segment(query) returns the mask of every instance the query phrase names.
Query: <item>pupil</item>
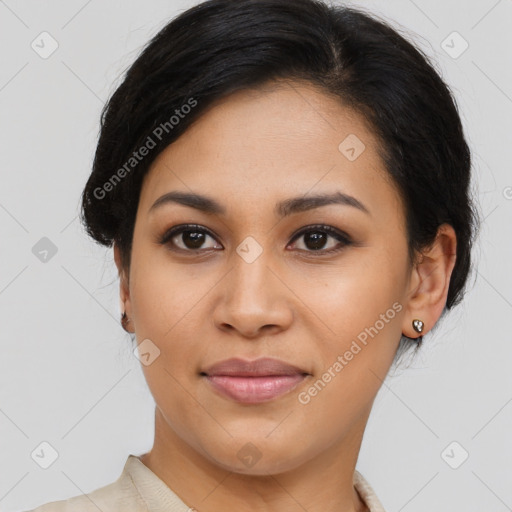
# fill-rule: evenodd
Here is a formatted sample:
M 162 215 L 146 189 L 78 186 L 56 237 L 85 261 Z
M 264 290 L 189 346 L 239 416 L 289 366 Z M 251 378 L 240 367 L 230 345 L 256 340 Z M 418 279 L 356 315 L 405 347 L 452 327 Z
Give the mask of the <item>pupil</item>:
M 306 239 L 305 243 L 308 248 L 311 249 L 320 249 L 325 245 L 326 239 L 326 233 L 315 232 L 314 233 L 306 235 Z M 312 243 L 308 243 L 308 241 L 311 241 Z
M 201 245 L 204 240 L 205 233 L 193 232 L 189 231 L 182 234 L 184 242 L 187 247 L 195 249 L 196 248 L 200 248 Z

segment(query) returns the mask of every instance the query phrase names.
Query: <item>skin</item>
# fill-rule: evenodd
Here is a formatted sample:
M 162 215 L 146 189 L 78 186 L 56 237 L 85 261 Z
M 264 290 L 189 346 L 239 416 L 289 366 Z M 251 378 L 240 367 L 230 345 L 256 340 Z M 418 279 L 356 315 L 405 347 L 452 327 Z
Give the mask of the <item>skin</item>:
M 157 157 L 143 182 L 135 224 L 130 268 L 123 268 L 119 248 L 113 247 L 120 278 L 120 297 L 129 319 L 127 330 L 136 334 L 138 344 L 148 338 L 161 352 L 143 371 L 156 404 L 154 447 L 139 458 L 188 505 L 202 512 L 225 510 L 355 512 L 368 510 L 353 486 L 353 476 L 361 442 L 374 399 L 392 363 L 402 333 L 412 338 L 419 337 L 410 324 L 415 317 L 424 321 L 426 335 L 443 312 L 455 258 L 456 237 L 452 226 L 441 225 L 436 241 L 413 265 L 408 261 L 403 204 L 379 157 L 377 140 L 362 118 L 328 94 L 304 83 L 281 81 L 233 94 L 215 104 L 176 141 Z M 227 358 L 239 357 L 251 360 L 263 356 L 274 357 L 303 368 L 310 374 L 297 388 L 274 400 L 258 404 L 240 404 L 218 394 L 200 374 L 201 369 Z M 373 325 L 397 302 L 402 308 L 361 349 L 306 405 L 298 400 L 349 348 L 363 330 Z M 368 214 L 350 205 L 330 204 L 280 218 L 273 210 L 277 202 L 293 197 L 338 191 L 354 197 L 368 208 Z M 169 202 L 149 211 L 158 198 L 171 191 L 193 192 L 211 197 L 226 209 L 224 213 L 205 213 L 193 207 Z M 330 234 L 321 249 L 315 251 L 310 233 L 293 239 L 299 229 L 315 223 L 331 226 L 348 234 L 353 243 L 345 246 Z M 212 232 L 197 249 L 179 233 L 164 246 L 158 241 L 170 227 L 186 223 L 198 224 Z M 337 147 L 351 133 L 365 143 L 365 150 L 352 162 Z M 259 257 L 249 264 L 235 250 L 250 235 L 263 249 Z M 261 459 L 249 467 L 236 455 L 254 444 Z M 341 248 L 338 252 L 324 253 L 330 248 Z

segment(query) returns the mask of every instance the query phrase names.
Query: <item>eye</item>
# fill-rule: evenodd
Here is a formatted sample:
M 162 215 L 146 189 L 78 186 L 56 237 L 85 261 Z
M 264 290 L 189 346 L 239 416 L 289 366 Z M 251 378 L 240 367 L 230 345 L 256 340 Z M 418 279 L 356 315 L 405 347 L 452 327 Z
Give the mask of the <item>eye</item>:
M 159 239 L 159 243 L 163 245 L 168 245 L 172 250 L 188 252 L 194 252 L 223 249 L 222 245 L 218 244 L 215 238 L 211 232 L 205 228 L 198 225 L 187 224 L 175 226 L 165 232 L 163 236 Z M 303 241 L 302 244 L 304 248 L 299 247 L 298 250 L 311 253 L 315 252 L 323 254 L 336 252 L 353 243 L 349 237 L 344 233 L 328 225 L 313 225 L 303 228 L 293 236 L 292 243 L 302 237 Z M 206 244 L 210 238 L 210 245 Z
M 218 249 L 222 249 L 222 245 L 215 245 L 215 239 L 211 233 L 206 229 L 197 225 L 183 225 L 175 226 L 164 233 L 164 234 L 159 241 L 160 244 L 171 246 L 171 249 L 190 252 L 202 250 Z M 210 246 L 205 246 L 205 242 L 211 239 L 214 243 L 210 242 Z
M 304 249 L 299 247 L 299 250 L 309 252 L 330 253 L 337 252 L 343 249 L 344 247 L 352 244 L 352 242 L 346 234 L 330 226 L 324 225 L 313 225 L 302 229 L 302 230 L 293 237 L 293 241 L 303 238 L 303 243 Z

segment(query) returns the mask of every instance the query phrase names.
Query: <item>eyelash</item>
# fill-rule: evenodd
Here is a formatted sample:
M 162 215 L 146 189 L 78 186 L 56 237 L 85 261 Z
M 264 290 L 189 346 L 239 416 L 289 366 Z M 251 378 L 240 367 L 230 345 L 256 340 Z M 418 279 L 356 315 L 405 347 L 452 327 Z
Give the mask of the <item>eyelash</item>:
M 293 235 L 291 242 L 294 242 L 302 236 L 311 232 L 321 232 L 327 234 L 342 243 L 341 247 L 328 249 L 308 250 L 300 249 L 299 251 L 312 254 L 327 255 L 339 252 L 348 246 L 353 245 L 353 242 L 347 234 L 327 225 L 318 224 L 306 226 Z M 161 236 L 158 242 L 162 245 L 168 245 L 171 250 L 179 252 L 193 253 L 204 252 L 208 250 L 219 250 L 217 249 L 186 249 L 171 247 L 171 243 L 172 238 L 185 232 L 190 232 L 207 234 L 215 240 L 215 236 L 207 229 L 199 225 L 193 224 L 186 224 L 172 227 Z

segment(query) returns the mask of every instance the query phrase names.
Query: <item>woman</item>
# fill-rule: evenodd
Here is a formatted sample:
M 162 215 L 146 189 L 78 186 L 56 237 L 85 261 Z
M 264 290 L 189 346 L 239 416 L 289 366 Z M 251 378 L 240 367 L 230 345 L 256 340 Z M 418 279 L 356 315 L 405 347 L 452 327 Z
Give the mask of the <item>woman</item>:
M 145 377 L 156 403 L 154 447 L 147 454 L 129 456 L 119 480 L 84 496 L 41 506 L 36 511 L 193 510 L 208 512 L 227 510 L 384 511 L 371 486 L 355 468 L 365 427 L 377 393 L 393 361 L 410 347 L 417 349 L 445 312 L 461 301 L 470 267 L 476 217 L 469 193 L 471 158 L 451 92 L 422 53 L 386 24 L 358 11 L 310 0 L 209 0 L 181 14 L 156 35 L 135 62 L 105 108 L 93 169 L 83 194 L 83 221 L 89 234 L 101 244 L 112 246 L 119 274 L 123 327 L 136 339 Z

